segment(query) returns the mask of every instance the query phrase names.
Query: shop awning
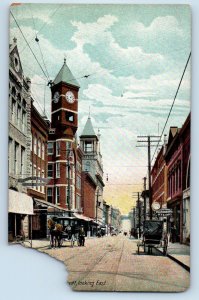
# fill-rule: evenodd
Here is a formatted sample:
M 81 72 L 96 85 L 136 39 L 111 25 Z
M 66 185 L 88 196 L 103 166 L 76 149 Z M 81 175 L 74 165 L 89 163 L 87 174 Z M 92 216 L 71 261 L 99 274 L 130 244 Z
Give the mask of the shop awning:
M 35 198 L 33 198 L 35 203 L 42 206 L 42 207 L 46 207 L 49 213 L 50 212 L 58 211 L 67 212 L 73 212 L 65 208 L 63 208 L 55 204 L 48 202 L 47 201 Z
M 75 217 L 80 220 L 83 220 L 88 222 L 93 220 L 93 219 L 83 215 L 77 213 L 73 213 L 74 217 Z
M 9 189 L 9 199 L 8 212 L 11 213 L 21 214 L 28 215 L 32 215 L 34 214 L 33 209 L 33 201 L 32 197 L 28 196 L 27 194 L 18 192 L 14 190 Z

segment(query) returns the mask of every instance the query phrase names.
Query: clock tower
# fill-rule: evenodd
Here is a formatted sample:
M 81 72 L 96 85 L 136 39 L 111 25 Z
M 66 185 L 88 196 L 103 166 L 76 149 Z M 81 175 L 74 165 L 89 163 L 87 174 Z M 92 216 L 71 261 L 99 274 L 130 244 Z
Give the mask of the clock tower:
M 47 201 L 51 202 L 63 208 L 65 208 L 72 212 L 77 206 L 77 180 L 76 167 L 77 163 L 76 148 L 75 136 L 78 126 L 78 92 L 80 87 L 67 65 L 64 58 L 64 63 L 51 85 L 51 91 L 52 95 L 51 100 L 51 126 L 48 138 L 48 176 L 49 180 L 47 188 Z
M 77 130 L 78 126 L 78 92 L 80 87 L 78 83 L 71 72 L 66 63 L 66 61 L 64 58 L 64 63 L 51 86 L 52 99 L 51 108 L 51 127 L 56 129 L 56 134 L 61 138 L 66 138 L 73 139 Z

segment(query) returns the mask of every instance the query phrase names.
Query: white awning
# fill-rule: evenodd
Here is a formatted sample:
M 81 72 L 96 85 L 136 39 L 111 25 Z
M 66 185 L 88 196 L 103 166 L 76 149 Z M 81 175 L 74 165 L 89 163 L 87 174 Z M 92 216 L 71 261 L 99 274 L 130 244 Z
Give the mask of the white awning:
M 33 198 L 24 193 L 22 193 L 9 189 L 9 199 L 8 212 L 11 213 L 23 214 L 28 215 L 32 215 L 34 214 L 33 209 Z
M 92 218 L 76 213 L 73 213 L 74 217 L 76 217 L 78 219 L 86 221 L 91 221 L 94 219 L 90 219 Z

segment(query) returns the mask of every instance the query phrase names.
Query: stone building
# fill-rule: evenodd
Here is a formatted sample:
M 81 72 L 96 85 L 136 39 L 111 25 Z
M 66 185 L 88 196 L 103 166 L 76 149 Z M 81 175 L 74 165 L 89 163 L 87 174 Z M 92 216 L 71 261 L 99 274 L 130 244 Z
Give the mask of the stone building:
M 100 150 L 99 135 L 96 135 L 92 124 L 90 116 L 89 116 L 86 123 L 82 133 L 80 137 L 80 146 L 82 149 L 84 154 L 82 158 L 82 168 L 83 172 L 88 173 L 84 175 L 82 184 L 84 191 L 90 184 L 90 192 L 85 193 L 84 192 L 82 202 L 83 204 L 83 209 L 86 209 L 82 212 L 86 215 L 92 215 L 100 226 L 103 224 L 103 190 L 104 186 L 103 177 L 103 173 L 102 156 Z M 86 203 L 87 199 L 87 193 L 89 194 L 89 211 Z M 93 193 L 94 183 L 95 185 L 95 194 Z
M 17 45 L 17 40 L 13 38 L 13 42 L 9 48 L 9 54 L 10 58 L 9 63 L 9 133 L 8 158 L 9 188 L 9 205 L 8 209 L 9 215 L 8 222 L 9 240 L 13 240 L 18 235 L 22 235 L 29 236 L 29 216 L 33 214 L 33 202 L 31 197 L 27 195 L 27 189 L 23 184 L 23 180 L 31 174 L 30 169 L 30 154 L 31 132 L 31 122 L 30 118 L 31 112 L 30 79 L 24 77 L 22 66 L 19 56 Z

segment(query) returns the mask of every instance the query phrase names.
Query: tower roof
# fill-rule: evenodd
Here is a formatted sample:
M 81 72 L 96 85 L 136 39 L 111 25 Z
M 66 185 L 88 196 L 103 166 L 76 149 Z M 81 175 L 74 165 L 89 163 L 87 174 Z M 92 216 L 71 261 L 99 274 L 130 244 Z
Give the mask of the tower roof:
M 81 136 L 81 137 L 90 136 L 95 136 L 97 139 L 97 135 L 95 133 L 91 120 L 90 116 L 89 116 L 86 123 L 82 133 Z
M 66 63 L 66 59 L 64 59 L 64 63 L 62 67 L 54 80 L 54 84 L 59 84 L 57 83 L 64 82 L 70 84 L 79 88 L 80 87 L 77 81 L 74 77 L 72 73 L 68 67 Z

